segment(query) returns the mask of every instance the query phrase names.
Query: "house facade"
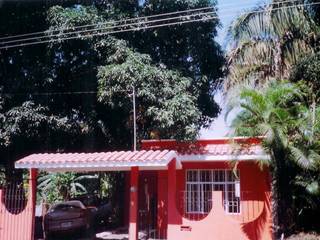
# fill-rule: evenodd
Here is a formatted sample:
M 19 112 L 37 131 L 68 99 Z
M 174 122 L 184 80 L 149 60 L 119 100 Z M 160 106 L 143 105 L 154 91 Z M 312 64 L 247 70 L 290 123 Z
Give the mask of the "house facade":
M 268 156 L 264 152 L 260 144 L 262 139 L 250 138 L 235 138 L 230 143 L 230 139 L 199 140 L 193 143 L 181 143 L 171 140 L 143 141 L 142 148 L 148 150 L 174 150 L 177 154 L 177 159 L 182 166 L 177 170 L 172 163 L 166 171 L 158 171 L 158 221 L 158 228 L 167 229 L 167 238 L 176 240 L 217 239 L 221 240 L 242 239 L 272 239 L 272 235 L 270 179 L 268 168 L 262 168 L 258 165 L 256 160 L 267 160 Z
M 256 138 L 235 138 L 229 139 L 200 140 L 193 142 L 178 142 L 174 140 L 154 140 L 142 141 L 140 151 L 129 151 L 94 153 L 46 154 L 34 154 L 26 157 L 16 162 L 16 168 L 29 168 L 34 179 L 37 169 L 41 169 L 49 171 L 76 171 L 80 172 L 97 171 L 124 171 L 126 175 L 125 202 L 123 207 L 125 219 L 123 225 L 128 227 L 128 235 L 130 240 L 136 240 L 140 238 L 139 232 L 147 233 L 146 239 L 193 240 L 210 240 L 214 239 L 223 240 L 265 240 L 272 239 L 272 235 L 270 179 L 268 168 L 259 166 L 256 160 L 264 160 L 268 159 L 260 144 L 262 139 Z M 0 236 L 6 236 L 5 231 L 0 222 Z M 31 181 L 30 187 L 35 189 L 36 181 Z M 24 239 L 32 239 L 31 234 Z M 33 202 L 36 198 L 31 198 Z

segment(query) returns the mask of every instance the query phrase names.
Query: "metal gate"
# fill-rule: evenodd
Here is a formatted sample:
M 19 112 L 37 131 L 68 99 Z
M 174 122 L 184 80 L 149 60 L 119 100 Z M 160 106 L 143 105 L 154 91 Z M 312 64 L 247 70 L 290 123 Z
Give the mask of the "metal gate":
M 139 240 L 163 240 L 167 239 L 167 230 L 163 229 L 158 226 L 158 217 L 157 204 L 158 200 L 157 193 L 157 174 L 152 172 L 142 174 L 140 181 L 139 208 L 138 215 L 139 222 L 138 226 L 139 232 Z
M 30 186 L 32 180 L 27 180 L 27 182 L 12 182 L 4 187 L 0 189 L 0 240 L 33 240 L 34 218 L 34 201 L 35 195 L 33 190 Z

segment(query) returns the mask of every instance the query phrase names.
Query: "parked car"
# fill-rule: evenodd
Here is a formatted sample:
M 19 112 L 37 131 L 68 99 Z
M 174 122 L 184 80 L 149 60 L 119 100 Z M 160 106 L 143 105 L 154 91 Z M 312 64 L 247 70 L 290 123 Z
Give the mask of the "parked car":
M 67 232 L 71 232 L 82 229 L 87 230 L 89 229 L 91 220 L 95 210 L 94 208 L 88 208 L 84 206 L 82 202 L 74 200 L 76 201 L 70 201 L 58 203 L 50 207 L 48 211 L 45 215 L 43 219 L 43 227 L 45 238 L 46 240 L 50 235 L 54 234 Z

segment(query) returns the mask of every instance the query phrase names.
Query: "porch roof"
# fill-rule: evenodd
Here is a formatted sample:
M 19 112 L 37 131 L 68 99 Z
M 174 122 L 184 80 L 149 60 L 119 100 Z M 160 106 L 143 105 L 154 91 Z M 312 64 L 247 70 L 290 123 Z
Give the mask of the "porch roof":
M 84 153 L 53 153 L 33 154 L 23 158 L 15 163 L 15 168 L 29 168 L 42 169 L 50 171 L 128 171 L 132 167 L 138 167 L 142 170 L 154 170 L 167 169 L 167 165 L 175 158 L 177 158 L 176 152 L 171 150 L 142 150 L 140 151 L 120 151 L 106 152 Z M 181 167 L 181 163 L 177 159 L 176 166 L 179 170 Z

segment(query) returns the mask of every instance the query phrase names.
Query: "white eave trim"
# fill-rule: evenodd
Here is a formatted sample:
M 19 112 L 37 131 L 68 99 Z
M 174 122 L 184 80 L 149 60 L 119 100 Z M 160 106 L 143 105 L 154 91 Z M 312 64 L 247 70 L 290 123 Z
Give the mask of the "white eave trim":
M 38 161 L 33 163 L 29 163 L 17 162 L 15 164 L 15 168 L 31 169 L 33 168 L 37 169 L 41 169 L 51 171 L 130 171 L 131 167 L 138 167 L 142 170 L 163 170 L 168 169 L 168 164 L 174 159 L 176 159 L 176 169 L 182 169 L 182 164 L 177 158 L 177 154 L 173 151 L 166 154 L 165 158 L 160 161 L 151 161 L 146 160 L 139 162 L 140 161 L 134 162 L 121 162 L 119 161 L 107 162 L 100 161 L 102 162 L 67 162 L 55 163 L 57 162 L 49 163 L 43 163 Z
M 182 155 L 178 156 L 177 160 L 181 162 L 208 162 L 227 161 L 235 161 L 254 160 L 270 160 L 270 156 L 266 154 L 244 155 L 212 155 L 208 154 L 204 155 L 200 154 L 191 154 L 189 155 Z
M 29 169 L 33 168 L 46 170 L 53 171 L 63 171 L 61 170 L 70 171 L 130 171 L 131 167 L 138 167 L 142 170 L 155 169 L 167 169 L 167 165 L 168 165 L 167 161 L 160 161 L 162 162 L 148 163 L 144 162 L 124 163 L 104 163 L 106 162 L 98 163 L 90 163 L 92 162 L 86 163 L 43 163 L 45 164 L 37 163 L 16 163 L 15 166 L 17 168 L 25 168 Z

